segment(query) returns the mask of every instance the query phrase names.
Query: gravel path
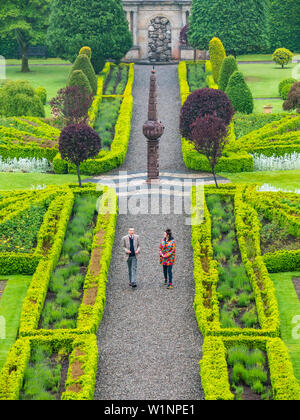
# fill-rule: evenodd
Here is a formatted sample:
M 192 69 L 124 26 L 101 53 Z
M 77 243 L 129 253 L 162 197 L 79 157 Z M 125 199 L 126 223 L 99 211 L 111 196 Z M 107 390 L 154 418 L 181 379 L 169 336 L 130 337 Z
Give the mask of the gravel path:
M 120 399 L 203 399 L 198 363 L 201 357 L 202 347 L 202 338 L 197 325 L 193 309 L 194 290 L 191 239 L 190 227 L 185 224 L 185 215 L 163 214 L 162 209 L 158 208 L 158 215 L 119 215 L 107 288 L 107 304 L 98 334 L 99 362 L 95 394 L 95 400 Z M 159 116 L 167 128 L 161 143 L 161 157 L 160 166 L 162 170 L 190 173 L 186 168 L 182 159 L 180 137 L 178 131 L 180 103 L 177 75 L 177 66 L 165 66 L 157 68 L 159 91 Z M 134 100 L 133 128 L 127 158 L 121 170 L 136 171 L 145 171 L 146 142 L 141 133 L 143 124 L 147 117 L 147 106 L 150 66 L 136 66 L 136 76 L 133 94 Z M 177 260 L 174 270 L 174 290 L 167 290 L 163 283 L 162 269 L 159 265 L 158 248 L 163 232 L 169 227 L 173 230 L 177 244 Z M 120 242 L 130 226 L 135 227 L 136 233 L 140 234 L 142 250 L 138 265 L 138 286 L 136 290 L 129 288 L 126 262 L 124 260 Z

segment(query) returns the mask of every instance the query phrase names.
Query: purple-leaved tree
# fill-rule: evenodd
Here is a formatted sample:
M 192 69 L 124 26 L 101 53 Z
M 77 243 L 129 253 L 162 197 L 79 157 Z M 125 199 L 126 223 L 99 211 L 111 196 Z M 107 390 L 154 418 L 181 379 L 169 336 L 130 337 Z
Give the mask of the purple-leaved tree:
M 65 127 L 62 131 L 59 140 L 59 149 L 62 159 L 67 159 L 76 166 L 79 184 L 80 187 L 82 187 L 80 172 L 80 164 L 90 158 L 95 158 L 98 154 L 101 148 L 101 139 L 96 131 L 88 125 L 84 123 L 74 124 Z
M 68 87 L 59 90 L 57 96 L 50 101 L 52 112 L 53 117 L 62 121 L 62 125 L 65 126 L 73 124 L 79 124 L 83 122 L 87 122 L 88 116 L 88 112 L 93 100 L 93 94 L 88 93 L 86 90 L 76 86 Z
M 227 133 L 228 135 L 227 127 L 223 119 L 220 118 L 215 115 L 208 115 L 208 114 L 203 117 L 198 117 L 195 122 L 191 125 L 191 129 L 192 135 L 191 137 L 196 149 L 199 153 L 204 154 L 207 158 L 211 166 L 216 186 L 218 189 L 218 185 L 215 170 L 216 165 L 222 155 L 225 146 L 227 142 Z

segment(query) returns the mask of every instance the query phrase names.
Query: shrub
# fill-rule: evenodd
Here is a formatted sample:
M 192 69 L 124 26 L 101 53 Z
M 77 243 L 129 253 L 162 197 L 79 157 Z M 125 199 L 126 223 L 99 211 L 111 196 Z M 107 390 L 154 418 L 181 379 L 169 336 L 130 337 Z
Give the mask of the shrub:
M 288 94 L 287 100 L 283 103 L 283 109 L 286 110 L 296 110 L 299 114 L 300 112 L 300 82 L 297 82 L 293 84 Z
M 293 53 L 287 49 L 283 48 L 279 48 L 274 51 L 272 59 L 276 64 L 280 64 L 283 69 L 285 65 L 286 65 L 291 61 L 293 57 Z
M 233 56 L 227 56 L 223 61 L 220 72 L 218 84 L 219 85 L 219 89 L 223 90 L 225 93 L 230 78 L 232 74 L 236 71 L 238 71 L 238 68 L 236 60 Z
M 193 142 L 197 151 L 205 155 L 209 161 L 211 166 L 216 186 L 217 188 L 218 185 L 215 173 L 215 169 L 216 165 L 221 157 L 226 143 L 227 132 L 227 128 L 223 119 L 220 118 L 213 115 L 206 115 L 202 118 L 197 118 L 195 122 L 191 125 Z
M 252 114 L 254 106 L 253 97 L 249 87 L 245 81 L 244 77 L 242 72 L 237 71 L 232 74 L 229 80 L 227 88 L 226 93 L 231 101 L 236 112 L 240 112 L 246 114 Z
M 98 74 L 104 69 L 106 61 L 106 59 L 100 56 L 96 57 L 93 55 L 92 54 L 91 62 L 94 68 L 96 74 Z
M 74 63 L 70 74 L 72 74 L 72 72 L 76 70 L 80 70 L 84 73 L 88 80 L 92 89 L 93 94 L 96 95 L 97 91 L 97 78 L 93 67 L 90 60 L 87 55 L 84 54 L 80 54 L 76 59 Z
M 89 94 L 93 93 L 92 92 L 92 89 L 88 79 L 82 70 L 75 70 L 71 72 L 71 73 L 68 80 L 68 85 L 69 87 L 76 86 L 78 87 Z
M 226 57 L 226 53 L 223 45 L 220 39 L 215 37 L 210 41 L 209 45 L 209 49 L 210 59 L 212 66 L 212 70 L 215 83 L 218 83 L 219 77 L 220 72 L 223 61 Z
M 63 129 L 60 136 L 59 143 L 59 149 L 62 159 L 68 159 L 71 163 L 76 164 L 79 183 L 80 188 L 81 187 L 80 168 L 79 170 L 80 164 L 90 158 L 93 158 L 97 156 L 101 148 L 101 140 L 99 136 L 96 131 L 89 126 L 84 123 L 76 124 L 70 125 Z
M 0 113 L 6 117 L 17 116 L 28 116 L 45 117 L 45 113 L 43 105 L 39 96 L 35 92 L 29 82 L 25 81 L 8 81 L 0 90 Z
M 281 90 L 281 96 L 283 100 L 287 100 L 287 98 L 293 84 L 286 84 Z
M 282 90 L 285 85 L 290 85 L 290 86 L 294 84 L 294 83 L 298 81 L 297 80 L 293 78 L 289 78 L 282 80 L 279 84 L 278 89 L 279 95 L 282 96 Z
M 92 51 L 90 47 L 86 46 L 84 47 L 82 47 L 79 53 L 79 55 L 83 54 L 87 55 L 90 60 L 91 60 L 92 55 Z
M 180 123 L 180 130 L 183 137 L 192 140 L 192 130 L 191 125 L 196 121 L 197 117 L 201 118 L 208 114 L 209 115 L 214 115 L 224 120 L 224 121 L 227 126 L 231 122 L 234 112 L 234 110 L 231 102 L 224 92 L 216 89 L 204 88 L 194 92 L 188 97 L 181 110 Z
M 46 89 L 42 87 L 39 87 L 35 89 L 35 94 L 40 98 L 43 105 L 46 105 L 47 99 L 47 93 Z
M 52 113 L 55 118 L 61 119 L 64 125 L 76 124 L 87 121 L 89 109 L 92 103 L 93 99 L 93 95 L 88 93 L 85 89 L 81 89 L 77 86 L 72 86 L 59 90 L 57 97 L 53 98 L 50 103 L 52 109 Z
M 189 25 L 187 24 L 181 29 L 180 34 L 180 44 L 184 46 L 188 46 L 188 37 Z

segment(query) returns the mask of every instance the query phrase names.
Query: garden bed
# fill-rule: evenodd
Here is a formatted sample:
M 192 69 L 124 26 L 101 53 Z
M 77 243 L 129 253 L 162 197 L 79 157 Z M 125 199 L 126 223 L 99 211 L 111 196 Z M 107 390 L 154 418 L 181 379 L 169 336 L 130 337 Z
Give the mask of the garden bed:
M 203 389 L 207 400 L 288 400 L 300 400 L 300 386 L 294 375 L 291 362 L 287 348 L 279 338 L 251 337 L 241 337 L 228 337 L 224 338 L 218 337 L 206 337 L 204 341 L 203 350 L 203 358 L 200 364 Z
M 187 79 L 190 91 L 191 92 L 195 92 L 193 91 L 207 87 L 208 87 L 206 78 L 207 80 L 208 73 L 206 73 L 205 68 L 205 62 L 187 62 Z
M 125 90 L 128 79 L 128 75 L 129 69 L 128 65 L 124 64 L 117 65 L 111 64 L 109 73 L 106 79 L 103 90 L 103 95 L 123 95 Z

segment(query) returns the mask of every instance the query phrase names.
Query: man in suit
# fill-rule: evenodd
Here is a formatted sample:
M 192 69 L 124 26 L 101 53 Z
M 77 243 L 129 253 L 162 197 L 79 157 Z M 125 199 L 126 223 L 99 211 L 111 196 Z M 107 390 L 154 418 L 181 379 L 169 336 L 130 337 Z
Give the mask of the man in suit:
M 140 245 L 139 236 L 135 234 L 134 228 L 130 228 L 127 235 L 122 238 L 122 245 L 124 250 L 125 260 L 127 261 L 129 274 L 129 285 L 134 288 L 138 287 L 137 286 L 136 278 L 137 266 L 137 259 L 140 253 Z

